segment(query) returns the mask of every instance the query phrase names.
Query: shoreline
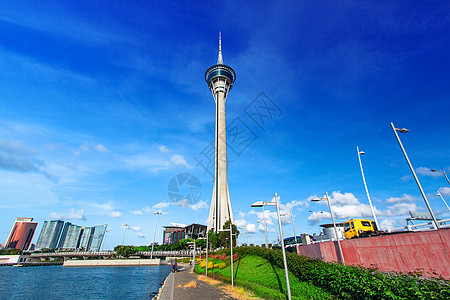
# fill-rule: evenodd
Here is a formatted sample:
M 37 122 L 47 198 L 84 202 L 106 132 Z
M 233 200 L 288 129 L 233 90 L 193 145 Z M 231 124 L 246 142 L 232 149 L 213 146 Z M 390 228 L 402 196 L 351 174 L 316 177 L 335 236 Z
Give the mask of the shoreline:
M 165 260 L 164 262 L 159 259 L 118 259 L 116 260 L 67 260 L 63 262 L 63 267 L 102 267 L 123 266 L 153 266 L 166 265 Z

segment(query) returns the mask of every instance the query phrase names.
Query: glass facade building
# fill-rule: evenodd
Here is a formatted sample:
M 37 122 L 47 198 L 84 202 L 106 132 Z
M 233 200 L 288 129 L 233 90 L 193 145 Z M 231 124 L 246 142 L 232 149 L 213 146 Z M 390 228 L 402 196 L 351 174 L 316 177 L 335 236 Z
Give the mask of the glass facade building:
M 33 218 L 26 218 L 18 217 L 15 222 L 9 235 L 4 248 L 14 248 L 24 250 L 28 250 L 31 245 L 32 240 L 38 223 L 36 222 L 32 222 Z
M 36 245 L 36 249 L 57 249 L 59 239 L 64 225 L 64 221 L 58 220 L 54 220 L 50 221 L 45 221 Z
M 94 227 L 85 227 L 83 231 L 83 232 L 80 243 L 80 250 L 82 247 L 85 251 L 89 251 L 91 244 L 94 231 Z
M 65 249 L 78 249 L 80 244 L 81 237 L 83 232 L 83 227 L 74 224 L 70 224 L 68 227 L 67 234 L 64 242 L 62 248 Z
M 69 227 L 73 224 L 69 222 L 66 222 L 63 227 L 59 241 L 57 247 L 57 249 L 59 249 L 63 248 L 64 243 L 66 239 Z
M 92 236 L 92 240 L 88 251 L 92 251 L 97 252 L 101 251 L 101 248 L 104 237 L 106 232 L 107 226 L 107 224 L 102 224 L 104 225 L 98 225 L 94 227 L 94 231 Z

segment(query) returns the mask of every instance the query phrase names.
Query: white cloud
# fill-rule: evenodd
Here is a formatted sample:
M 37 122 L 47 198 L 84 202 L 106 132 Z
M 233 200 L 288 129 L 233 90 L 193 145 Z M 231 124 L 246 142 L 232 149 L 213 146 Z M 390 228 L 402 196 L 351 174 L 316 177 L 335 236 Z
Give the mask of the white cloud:
M 75 209 L 70 209 L 69 213 L 65 214 L 59 214 L 54 212 L 50 213 L 50 218 L 54 219 L 69 220 L 75 219 L 82 220 L 86 220 L 85 216 L 84 215 L 84 210 L 82 209 L 75 211 Z
M 168 202 L 161 202 L 156 204 L 152 207 L 155 209 L 163 209 L 168 207 L 169 205 L 170 207 L 170 203 Z
M 243 219 L 237 219 L 234 224 L 239 228 L 245 227 L 247 225 L 247 221 Z
M 145 235 L 141 233 L 137 233 L 136 236 L 140 238 L 145 238 Z
M 250 233 L 256 233 L 256 228 L 255 224 L 247 224 L 246 227 L 247 232 Z
M 414 212 L 419 211 L 417 206 L 416 203 L 397 203 L 392 206 L 388 206 L 387 209 L 382 210 L 376 213 L 378 214 L 376 215 L 385 216 L 391 217 L 396 216 L 405 216 L 409 215 L 409 212 Z
M 320 224 L 322 220 L 331 220 L 331 216 L 330 213 L 326 212 L 322 212 L 318 211 L 318 212 L 313 212 L 312 214 L 308 216 L 307 221 L 308 219 L 308 225 L 312 226 L 313 225 L 317 224 L 318 221 L 317 220 L 319 219 Z M 316 214 L 316 213 L 317 213 L 317 217 Z
M 195 204 L 190 206 L 190 208 L 196 211 L 202 208 L 206 208 L 207 207 L 207 203 L 204 201 L 203 200 L 199 201 L 199 202 Z
M 382 221 L 379 226 L 380 226 L 380 230 L 384 230 L 397 228 L 396 227 L 396 220 L 388 219 L 390 220 L 386 219 Z
M 448 187 L 441 187 L 440 189 L 439 187 L 439 192 L 440 192 L 442 196 L 450 196 L 450 188 Z
M 20 141 L 11 141 L 7 142 L 0 138 L 0 169 L 11 171 L 20 172 L 34 172 L 43 174 L 50 178 L 52 177 L 43 170 L 44 162 L 37 158 L 35 150 L 25 145 Z
M 109 149 L 107 149 L 104 145 L 100 144 L 96 145 L 94 148 L 97 152 L 105 154 L 105 153 L 109 153 Z
M 188 225 L 180 223 L 170 222 L 171 225 L 177 227 L 185 227 Z
M 119 211 L 116 211 L 109 213 L 109 216 L 113 218 L 118 218 L 122 216 L 122 213 Z
M 124 159 L 125 164 L 128 168 L 133 169 L 146 169 L 151 172 L 158 172 L 162 170 L 167 170 L 175 166 L 184 166 L 188 168 L 192 167 L 188 164 L 183 156 L 178 154 L 174 154 L 169 160 L 167 157 L 160 157 L 160 154 L 148 153 L 139 154 L 133 155 Z
M 310 200 L 309 198 L 305 200 L 294 200 L 285 204 L 280 203 L 280 208 L 288 211 L 296 207 L 301 207 L 297 209 L 299 210 L 303 210 L 303 207 L 308 208 L 310 204 L 311 203 L 309 203 L 312 198 Z
M 406 175 L 404 176 L 403 176 L 399 179 L 404 182 L 412 179 L 413 177 L 410 175 Z
M 260 223 L 258 227 L 258 230 L 262 232 L 266 232 L 265 231 L 264 225 Z M 267 227 L 267 232 L 275 232 L 275 230 L 276 229 L 272 228 Z
M 135 227 L 129 227 L 130 230 L 137 231 L 141 231 L 141 227 L 137 226 Z
M 166 202 L 156 203 L 151 209 L 149 206 L 145 206 L 145 207 L 139 210 L 137 210 L 131 211 L 132 214 L 139 215 L 143 215 L 146 213 L 154 212 L 155 211 L 160 210 L 169 206 L 171 204 Z M 163 211 L 160 211 L 164 214 L 166 214 L 162 212 Z
M 188 164 L 183 156 L 178 154 L 176 154 L 171 157 L 170 162 L 175 165 L 180 165 L 184 166 L 188 168 L 190 168 L 190 165 Z
M 190 208 L 196 211 L 202 208 L 208 207 L 206 202 L 202 200 L 195 204 L 191 204 L 189 200 L 188 199 L 184 199 L 179 201 L 174 201 L 173 204 L 178 206 Z
M 432 172 L 429 168 L 423 167 L 418 167 L 420 168 L 416 168 L 416 170 L 415 170 L 417 174 L 430 177 L 438 177 L 442 176 L 442 173 L 440 172 Z
M 351 193 L 345 193 L 343 194 L 339 191 L 333 191 L 331 196 L 330 201 L 333 205 L 333 203 L 342 204 L 359 204 L 359 202 L 357 198 Z
M 109 211 L 113 210 L 113 204 L 112 202 L 108 202 L 106 203 L 100 203 L 102 204 L 96 203 L 89 203 L 89 206 L 105 211 Z
M 159 145 L 158 150 L 163 153 L 167 153 L 169 151 L 167 147 L 164 145 Z
M 400 197 L 391 197 L 385 200 L 386 203 L 398 203 L 407 202 L 411 202 L 415 201 L 415 198 L 413 196 L 405 194 L 404 194 Z

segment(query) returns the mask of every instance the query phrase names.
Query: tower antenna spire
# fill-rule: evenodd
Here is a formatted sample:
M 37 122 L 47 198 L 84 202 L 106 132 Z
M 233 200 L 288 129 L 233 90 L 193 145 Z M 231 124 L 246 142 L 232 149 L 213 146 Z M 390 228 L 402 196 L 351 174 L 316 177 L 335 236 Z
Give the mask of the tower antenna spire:
M 223 64 L 222 52 L 221 39 L 221 33 L 219 30 L 219 48 L 218 59 L 217 63 L 218 65 L 221 64 L 219 65 Z

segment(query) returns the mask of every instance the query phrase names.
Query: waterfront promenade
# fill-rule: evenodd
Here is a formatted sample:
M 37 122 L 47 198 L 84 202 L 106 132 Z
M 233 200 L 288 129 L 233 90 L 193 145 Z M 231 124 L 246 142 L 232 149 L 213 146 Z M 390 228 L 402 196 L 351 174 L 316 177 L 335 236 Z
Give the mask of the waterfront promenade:
M 229 295 L 217 287 L 199 279 L 199 276 L 192 272 L 192 267 L 188 265 L 182 268 L 179 272 L 171 273 L 166 279 L 158 299 L 163 300 L 174 300 L 178 299 L 191 300 L 195 300 L 199 299 L 206 300 L 217 300 L 221 299 L 225 300 L 238 299 Z

